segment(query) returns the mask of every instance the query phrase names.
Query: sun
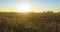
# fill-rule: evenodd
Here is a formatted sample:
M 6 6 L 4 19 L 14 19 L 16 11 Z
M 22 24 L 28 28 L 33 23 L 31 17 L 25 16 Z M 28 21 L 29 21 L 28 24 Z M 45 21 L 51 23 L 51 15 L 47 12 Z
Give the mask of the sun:
M 29 3 L 25 2 L 24 2 L 20 4 L 18 10 L 20 12 L 31 12 L 31 9 Z

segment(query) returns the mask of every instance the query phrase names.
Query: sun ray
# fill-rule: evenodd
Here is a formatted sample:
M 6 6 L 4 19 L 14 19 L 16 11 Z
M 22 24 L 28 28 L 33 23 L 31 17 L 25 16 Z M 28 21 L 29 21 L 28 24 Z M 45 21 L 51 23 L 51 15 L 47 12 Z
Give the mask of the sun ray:
M 31 10 L 29 3 L 25 2 L 24 2 L 20 4 L 18 10 L 20 12 L 30 12 Z

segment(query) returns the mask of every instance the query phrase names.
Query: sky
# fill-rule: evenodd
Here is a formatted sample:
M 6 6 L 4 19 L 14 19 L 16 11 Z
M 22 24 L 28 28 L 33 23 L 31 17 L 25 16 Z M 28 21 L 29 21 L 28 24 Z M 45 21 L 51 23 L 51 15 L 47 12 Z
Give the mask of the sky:
M 31 6 L 31 10 L 35 11 L 33 12 L 37 12 L 48 11 L 55 11 L 56 13 L 56 11 L 60 12 L 60 0 L 0 0 L 0 12 L 12 12 L 17 11 L 17 7 L 21 4 L 20 3 L 25 1 L 26 2 L 30 4 Z

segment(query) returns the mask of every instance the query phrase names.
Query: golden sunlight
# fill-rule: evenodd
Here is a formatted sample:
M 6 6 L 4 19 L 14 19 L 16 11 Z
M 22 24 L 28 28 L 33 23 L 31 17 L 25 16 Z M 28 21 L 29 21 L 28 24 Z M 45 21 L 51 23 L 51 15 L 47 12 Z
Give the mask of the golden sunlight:
M 30 3 L 24 2 L 20 4 L 18 8 L 18 12 L 31 12 L 31 8 L 29 4 Z

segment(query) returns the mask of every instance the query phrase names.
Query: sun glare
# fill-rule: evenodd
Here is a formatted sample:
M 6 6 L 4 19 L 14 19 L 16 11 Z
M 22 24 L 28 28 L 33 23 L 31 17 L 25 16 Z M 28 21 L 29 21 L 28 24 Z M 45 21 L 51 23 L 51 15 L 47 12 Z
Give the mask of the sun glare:
M 31 10 L 29 3 L 25 2 L 24 2 L 20 4 L 18 10 L 20 12 L 30 12 Z

